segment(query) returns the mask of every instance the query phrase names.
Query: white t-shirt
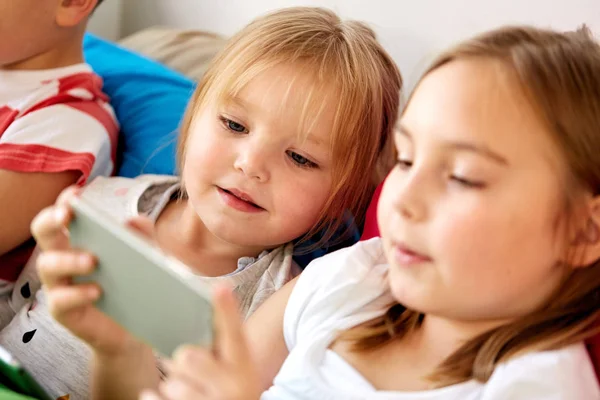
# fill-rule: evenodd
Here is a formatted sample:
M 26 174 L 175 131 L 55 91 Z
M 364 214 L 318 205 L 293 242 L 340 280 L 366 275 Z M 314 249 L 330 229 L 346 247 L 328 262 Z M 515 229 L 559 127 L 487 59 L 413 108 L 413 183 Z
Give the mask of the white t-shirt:
M 282 399 L 364 399 L 427 400 L 442 399 L 479 400 L 521 399 L 525 400 L 600 399 L 600 391 L 590 359 L 583 344 L 577 344 L 555 351 L 548 351 L 527 354 L 509 361 L 498 367 L 485 385 L 473 380 L 439 389 L 416 392 L 377 391 L 364 377 L 341 357 L 328 348 L 339 331 L 358 325 L 384 313 L 392 299 L 385 281 L 387 267 L 380 240 L 376 238 L 325 256 L 312 262 L 301 275 L 291 295 L 285 312 L 283 329 L 286 343 L 290 353 L 270 389 L 262 395 L 262 400 Z

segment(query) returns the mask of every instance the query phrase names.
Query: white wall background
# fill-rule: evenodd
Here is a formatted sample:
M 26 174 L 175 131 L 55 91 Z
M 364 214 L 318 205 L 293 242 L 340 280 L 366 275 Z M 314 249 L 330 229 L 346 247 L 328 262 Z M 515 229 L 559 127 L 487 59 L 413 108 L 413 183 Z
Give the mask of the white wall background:
M 96 10 L 88 25 L 88 31 L 110 40 L 116 40 L 121 37 L 123 22 L 123 13 L 122 0 L 105 0 L 103 4 Z
M 409 87 L 435 52 L 460 39 L 482 30 L 509 23 L 527 23 L 563 29 L 572 29 L 585 22 L 596 32 L 600 34 L 600 0 L 357 0 L 123 0 L 122 34 L 126 35 L 152 25 L 162 25 L 207 30 L 229 35 L 239 29 L 256 16 L 276 8 L 298 5 L 323 6 L 333 9 L 345 18 L 361 19 L 371 24 L 377 32 L 382 42 L 397 62 Z M 105 6 L 118 0 L 107 0 Z

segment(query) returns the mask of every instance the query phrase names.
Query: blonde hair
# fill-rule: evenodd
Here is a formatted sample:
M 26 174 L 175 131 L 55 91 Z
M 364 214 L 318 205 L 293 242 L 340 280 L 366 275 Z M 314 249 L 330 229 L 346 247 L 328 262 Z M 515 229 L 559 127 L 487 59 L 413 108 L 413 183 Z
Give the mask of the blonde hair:
M 328 242 L 342 223 L 346 209 L 361 223 L 375 186 L 393 165 L 392 132 L 399 110 L 399 100 L 402 81 L 398 68 L 377 40 L 373 31 L 364 24 L 354 21 L 342 21 L 334 12 L 320 8 L 297 7 L 279 10 L 255 20 L 234 36 L 212 62 L 194 94 L 183 121 L 178 151 L 179 169 L 183 170 L 187 140 L 194 115 L 209 101 L 224 101 L 234 96 L 257 75 L 277 65 L 297 65 L 298 73 L 309 74 L 315 82 L 307 97 L 302 117 L 303 125 L 310 119 L 309 108 L 315 105 L 314 92 L 324 88 L 332 89 L 336 97 L 328 100 L 335 102 L 336 112 L 332 135 L 333 167 L 333 189 L 317 224 L 303 238 L 307 238 L 324 229 L 325 233 L 314 248 Z
M 515 76 L 516 87 L 521 89 L 547 127 L 552 139 L 563 154 L 569 180 L 569 189 L 582 188 L 596 195 L 600 194 L 600 107 L 600 48 L 585 27 L 576 32 L 564 33 L 527 27 L 506 27 L 485 33 L 461 44 L 440 56 L 426 72 L 424 76 L 446 64 L 461 59 L 486 59 L 498 62 Z M 545 306 L 522 318 L 484 333 L 468 341 L 441 363 L 429 378 L 436 386 L 445 386 L 473 379 L 483 382 L 487 381 L 498 364 L 525 352 L 557 349 L 590 337 L 598 332 L 597 322 L 600 315 L 600 260 L 592 265 L 574 270 Z M 365 351 L 397 339 L 419 328 L 425 315 L 405 308 L 399 304 L 393 304 L 384 315 L 361 326 L 342 333 L 339 339 L 351 341 L 354 351 Z M 566 193 L 565 205 L 567 215 L 572 216 L 575 200 L 573 193 Z

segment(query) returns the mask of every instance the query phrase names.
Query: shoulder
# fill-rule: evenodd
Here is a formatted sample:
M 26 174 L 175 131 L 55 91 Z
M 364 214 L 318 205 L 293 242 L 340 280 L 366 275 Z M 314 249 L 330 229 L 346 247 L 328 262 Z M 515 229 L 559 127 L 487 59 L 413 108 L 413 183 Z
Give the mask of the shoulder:
M 379 265 L 386 264 L 386 263 L 380 238 L 374 238 L 369 240 L 359 242 L 354 245 L 328 254 L 313 261 L 306 267 L 299 280 L 298 284 L 302 284 L 304 280 L 307 284 L 312 287 L 315 282 L 320 288 L 325 288 L 334 282 L 359 281 L 361 276 L 373 273 L 373 269 L 377 269 Z
M 36 132 L 36 126 L 42 133 L 41 137 L 48 138 L 53 136 L 55 140 L 61 140 L 59 135 L 72 134 L 67 140 L 75 140 L 80 137 L 93 142 L 95 135 L 106 142 L 108 138 L 116 147 L 116 138 L 119 129 L 114 112 L 109 103 L 109 99 L 102 91 L 102 81 L 87 64 L 78 64 L 67 67 L 33 72 L 23 71 L 13 76 L 15 94 L 3 106 L 3 113 L 7 114 L 6 110 L 14 110 L 5 133 L 9 136 L 18 134 L 21 141 Z
M 246 318 L 256 311 L 260 305 L 266 301 L 270 296 L 281 288 L 300 273 L 300 269 L 293 260 L 293 243 L 288 243 L 277 248 L 268 251 L 264 251 L 257 259 L 245 257 L 238 260 L 238 271 L 227 276 L 226 277 L 236 288 L 240 303 L 240 307 Z
M 119 127 L 107 97 L 102 92 L 102 82 L 85 63 L 54 70 L 34 71 L 19 71 L 11 78 L 14 95 L 10 95 L 0 107 L 0 152 L 4 159 L 11 159 L 3 162 L 2 168 L 25 172 L 57 172 L 65 170 L 76 170 L 82 173 L 81 182 L 99 175 L 110 175 L 114 168 Z
M 600 391 L 594 369 L 584 344 L 578 343 L 558 350 L 538 352 L 523 355 L 500 365 L 493 374 L 486 386 L 484 400 L 501 399 L 596 399 L 600 398 Z
M 305 269 L 300 276 L 295 291 L 299 293 L 303 291 L 315 292 L 319 291 L 326 292 L 335 291 L 337 287 L 355 284 L 363 282 L 365 277 L 381 278 L 387 270 L 387 266 L 380 238 L 373 238 L 323 256 L 312 261 Z
M 387 266 L 380 239 L 375 238 L 329 254 L 313 261 L 301 274 L 288 301 L 284 318 L 284 333 L 289 350 L 295 346 L 298 338 L 312 336 L 318 332 L 326 334 L 341 329 L 347 329 L 379 315 L 393 302 L 386 284 Z
M 88 115 L 99 122 L 109 124 L 108 130 L 116 129 L 116 120 L 108 97 L 102 90 L 102 79 L 94 73 L 89 65 L 83 63 L 61 68 L 36 71 L 17 71 L 8 77 L 9 81 L 8 90 L 14 94 L 8 98 L 4 105 L 18 111 L 16 117 L 18 119 L 48 108 L 58 109 L 62 108 Z
M 129 189 L 137 187 L 142 187 L 147 188 L 155 185 L 168 184 L 175 184 L 179 182 L 179 177 L 168 175 L 161 175 L 145 174 L 134 178 L 120 177 L 98 177 L 91 181 L 84 189 L 84 194 L 91 193 L 98 193 L 98 191 L 103 191 L 113 189 Z M 124 190 L 120 190 L 116 195 L 121 195 L 125 193 Z M 101 192 L 105 194 L 109 193 Z
M 142 175 L 136 178 L 114 177 L 98 177 L 91 181 L 83 190 L 81 196 L 96 206 L 111 212 L 114 217 L 119 220 L 130 218 L 139 215 L 139 203 L 143 195 L 152 188 L 156 186 L 167 187 L 176 185 L 180 182 L 178 177 L 166 175 Z M 160 195 L 160 193 L 156 193 L 155 197 Z

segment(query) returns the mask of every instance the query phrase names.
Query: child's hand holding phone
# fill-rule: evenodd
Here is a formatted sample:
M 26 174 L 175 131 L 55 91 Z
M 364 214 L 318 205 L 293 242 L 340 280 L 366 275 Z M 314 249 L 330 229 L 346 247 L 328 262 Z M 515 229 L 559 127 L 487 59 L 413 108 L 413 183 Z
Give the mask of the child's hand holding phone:
M 122 354 L 135 340 L 129 333 L 98 309 L 94 304 L 100 296 L 102 290 L 94 283 L 73 284 L 73 278 L 90 274 L 94 271 L 96 265 L 95 256 L 87 252 L 72 249 L 67 228 L 73 216 L 70 202 L 78 193 L 78 188 L 69 188 L 62 193 L 55 205 L 43 210 L 32 223 L 32 232 L 38 244 L 43 251 L 37 262 L 38 273 L 43 284 L 52 316 L 75 335 L 92 346 L 96 352 L 107 354 Z
M 246 400 L 259 399 L 261 393 L 259 373 L 255 364 L 244 332 L 242 320 L 236 300 L 231 290 L 227 287 L 223 286 L 214 289 L 213 298 L 215 325 L 216 334 L 213 349 L 197 346 L 187 345 L 180 348 L 176 351 L 173 359 L 168 368 L 168 378 L 160 384 L 158 392 L 144 392 L 139 400 L 169 400 L 192 399 Z
M 147 240 L 148 233 L 152 236 L 153 224 L 131 228 L 112 218 L 109 210 L 105 210 L 91 198 L 73 196 L 69 191 L 54 208 L 42 214 L 34 224 L 34 230 L 45 252 L 39 260 L 40 275 L 48 294 L 48 303 L 55 318 L 98 351 L 111 354 L 121 354 L 131 341 L 130 333 L 163 355 L 170 356 L 178 346 L 188 343 L 211 344 L 213 334 L 211 287 L 184 264 L 162 252 L 156 244 Z M 75 247 L 93 251 L 95 256 L 73 249 Z M 99 284 L 104 292 L 100 297 Z

